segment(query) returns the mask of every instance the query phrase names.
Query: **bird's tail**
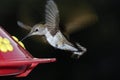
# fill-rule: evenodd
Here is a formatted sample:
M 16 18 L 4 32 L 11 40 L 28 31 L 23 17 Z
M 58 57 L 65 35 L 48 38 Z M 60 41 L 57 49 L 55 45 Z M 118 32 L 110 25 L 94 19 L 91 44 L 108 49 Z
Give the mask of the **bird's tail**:
M 78 46 L 78 51 L 73 52 L 72 56 L 70 57 L 76 58 L 77 58 L 77 59 L 87 51 L 87 49 L 79 44 L 80 43 L 76 43 L 77 48 Z

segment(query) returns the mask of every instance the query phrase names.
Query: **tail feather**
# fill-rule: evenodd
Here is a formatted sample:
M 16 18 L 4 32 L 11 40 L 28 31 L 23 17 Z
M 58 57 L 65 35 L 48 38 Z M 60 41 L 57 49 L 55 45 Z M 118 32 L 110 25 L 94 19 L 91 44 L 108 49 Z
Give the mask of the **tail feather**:
M 79 57 L 84 54 L 87 50 L 86 48 L 82 46 L 78 43 L 76 43 L 77 47 L 78 47 L 78 51 L 74 52 L 73 53 L 71 57 L 79 59 L 77 58 L 81 58 Z
M 84 53 L 88 50 L 86 48 L 82 46 L 78 43 L 76 43 L 76 44 L 81 51 L 82 49 L 83 54 Z

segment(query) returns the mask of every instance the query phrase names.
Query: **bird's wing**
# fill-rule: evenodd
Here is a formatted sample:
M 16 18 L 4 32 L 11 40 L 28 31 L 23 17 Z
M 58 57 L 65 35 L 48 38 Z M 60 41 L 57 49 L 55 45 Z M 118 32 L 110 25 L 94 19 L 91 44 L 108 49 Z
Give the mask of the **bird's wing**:
M 32 27 L 29 26 L 24 24 L 25 23 L 23 23 L 19 21 L 17 21 L 18 26 L 20 26 L 22 28 L 30 31 Z
M 59 11 L 57 7 L 57 6 L 53 0 L 48 0 L 46 5 L 45 8 L 46 8 L 45 11 L 45 18 L 46 26 L 50 32 L 52 36 L 53 35 L 54 36 L 57 32 L 59 29 Z

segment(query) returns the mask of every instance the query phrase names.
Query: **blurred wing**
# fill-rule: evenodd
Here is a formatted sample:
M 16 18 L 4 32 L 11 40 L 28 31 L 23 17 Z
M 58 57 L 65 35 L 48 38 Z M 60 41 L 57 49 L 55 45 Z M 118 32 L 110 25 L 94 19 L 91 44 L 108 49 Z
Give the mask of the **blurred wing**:
M 19 21 L 17 21 L 18 26 L 20 26 L 22 28 L 30 31 L 32 27 L 29 26 L 24 24 L 25 23 L 23 23 Z
M 50 32 L 53 36 L 56 34 L 59 29 L 59 12 L 57 6 L 54 2 L 53 0 L 48 0 L 50 1 L 47 1 L 45 12 L 45 18 L 46 26 Z
M 68 35 L 77 31 L 81 30 L 81 29 L 86 27 L 94 23 L 96 23 L 97 19 L 97 15 L 92 11 L 90 10 L 88 11 L 82 11 L 81 13 L 78 11 L 72 11 L 74 12 L 73 15 L 71 15 L 68 19 L 68 21 L 66 25 L 64 26 L 66 26 L 65 29 L 65 34 Z

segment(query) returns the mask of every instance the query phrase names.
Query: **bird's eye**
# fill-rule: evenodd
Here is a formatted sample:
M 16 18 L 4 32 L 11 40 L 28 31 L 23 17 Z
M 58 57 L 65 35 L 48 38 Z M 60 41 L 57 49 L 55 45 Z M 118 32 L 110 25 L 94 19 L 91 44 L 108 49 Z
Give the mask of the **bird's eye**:
M 36 27 L 35 32 L 40 30 L 37 28 Z

